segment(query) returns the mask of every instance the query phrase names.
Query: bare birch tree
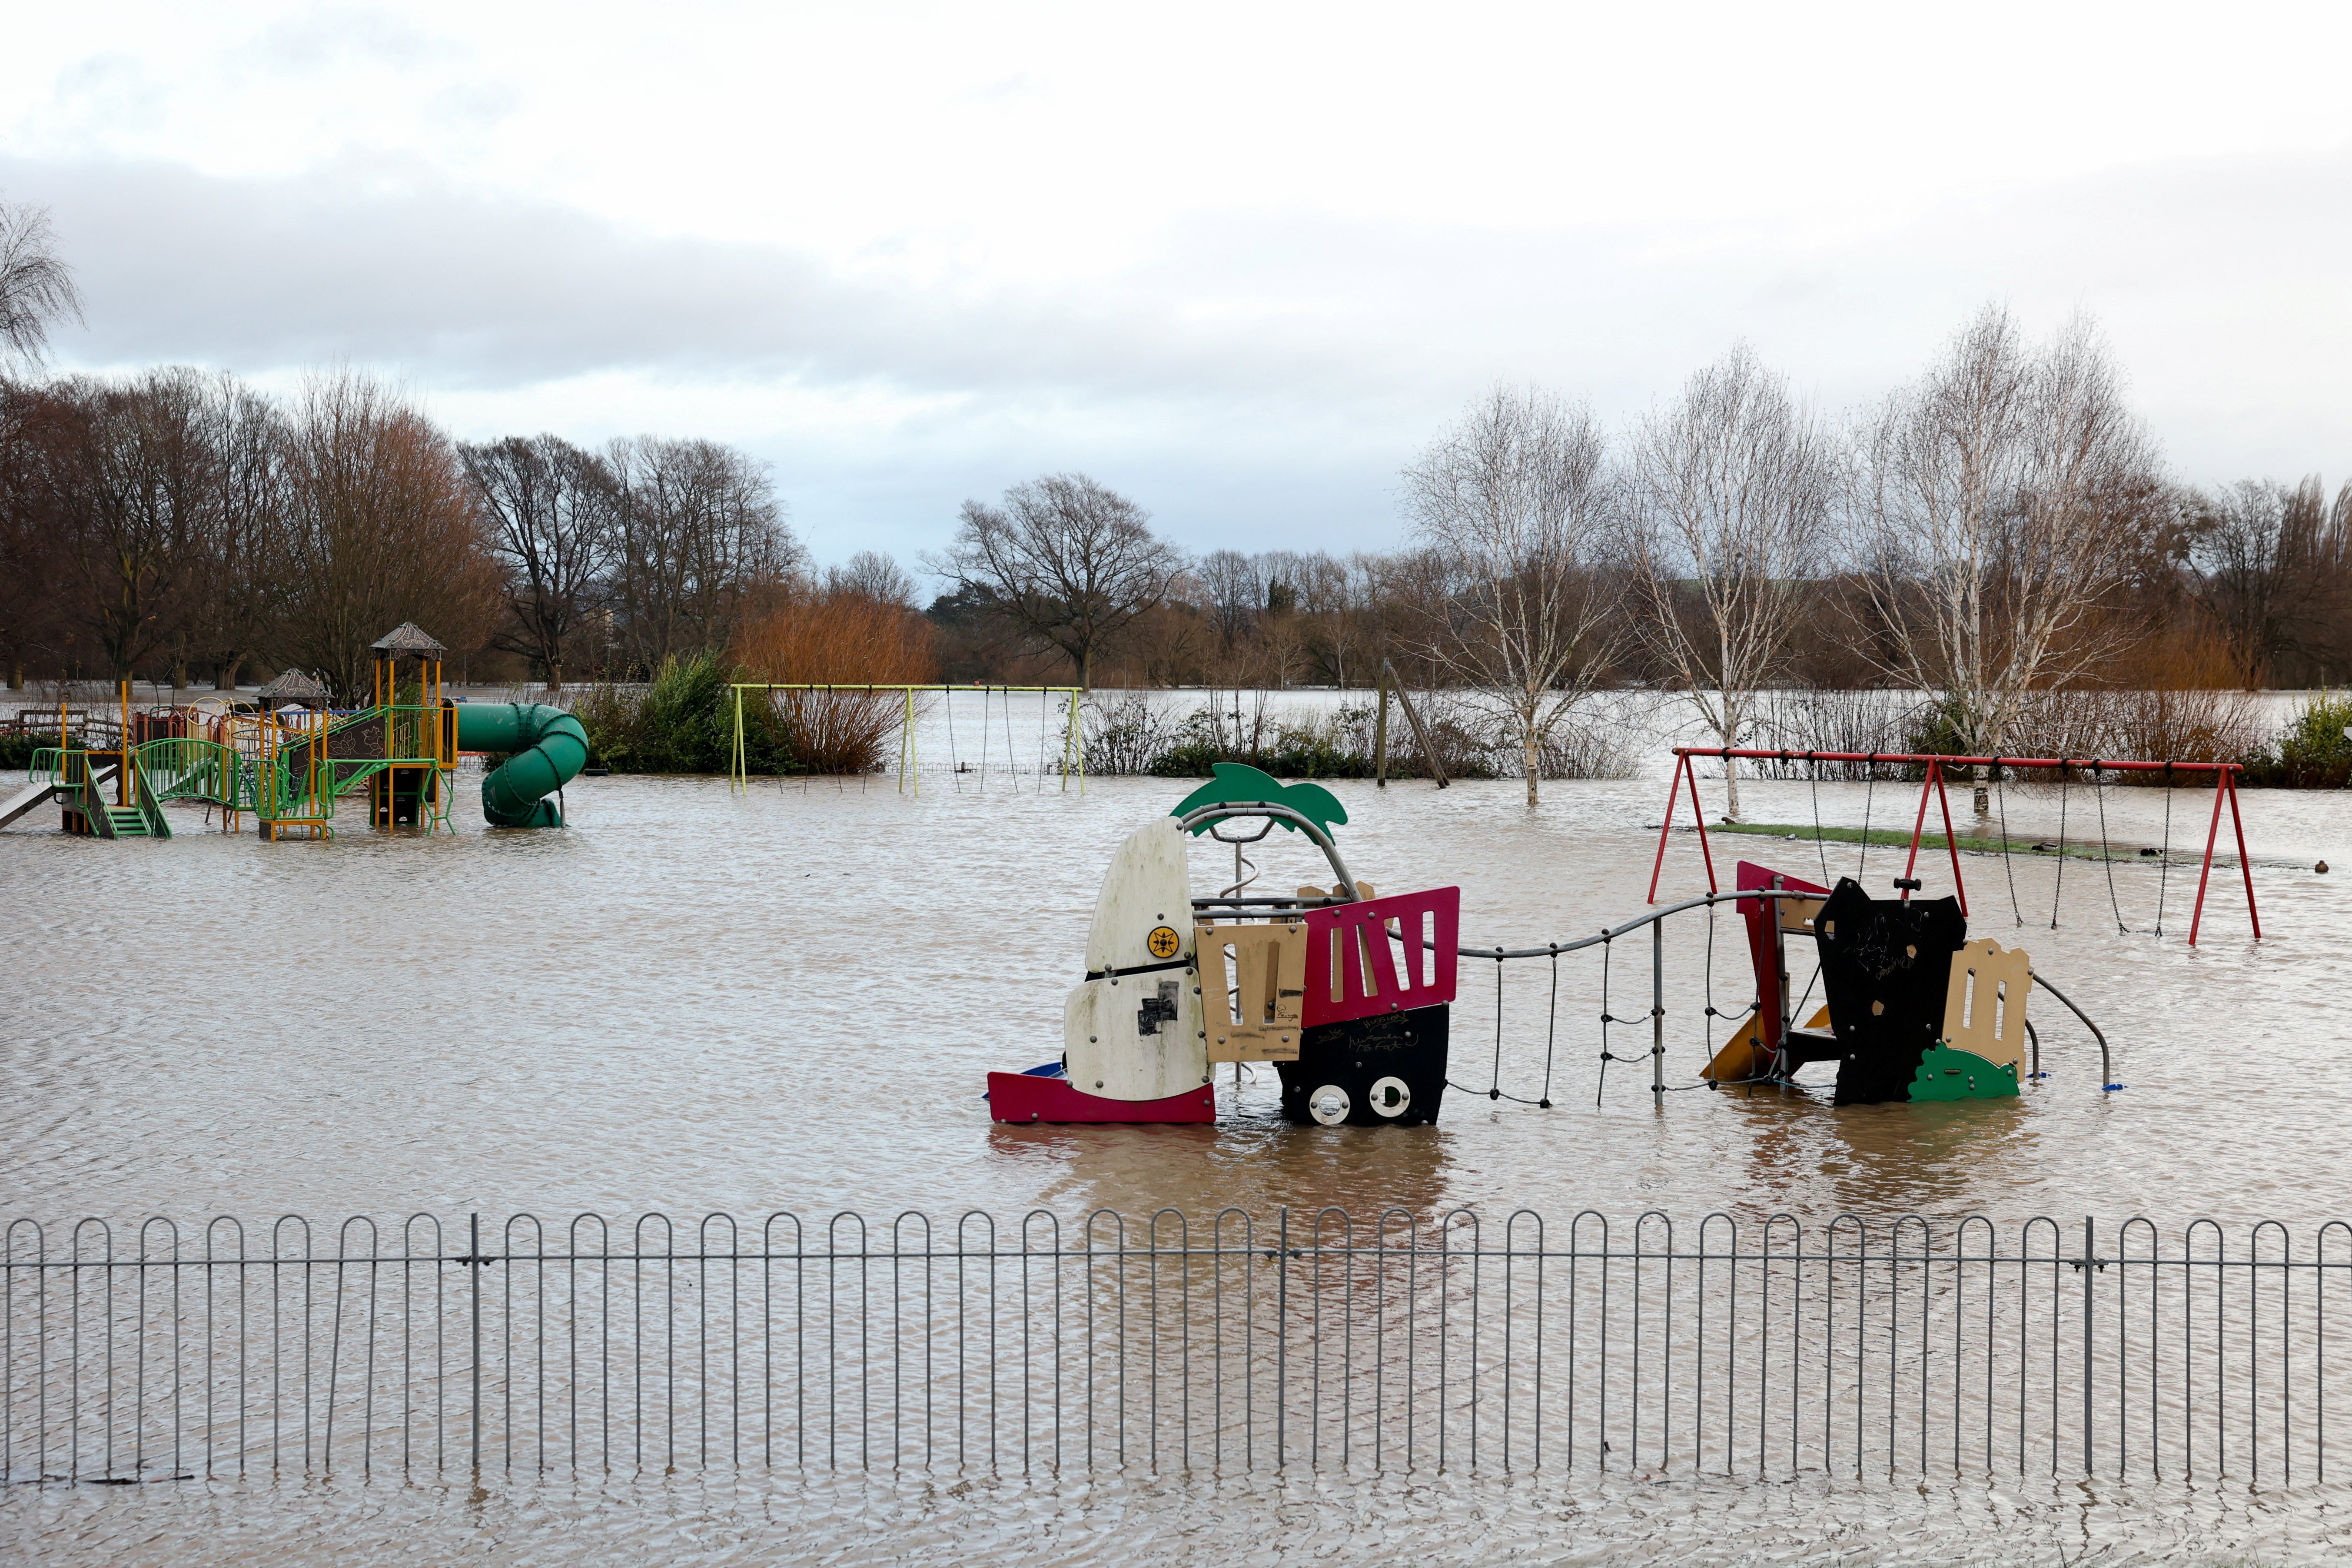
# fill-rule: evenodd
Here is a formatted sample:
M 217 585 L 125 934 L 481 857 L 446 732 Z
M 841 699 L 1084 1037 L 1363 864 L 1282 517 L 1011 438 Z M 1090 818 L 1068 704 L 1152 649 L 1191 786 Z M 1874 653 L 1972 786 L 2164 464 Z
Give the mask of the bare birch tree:
M 1537 389 L 1497 387 L 1484 395 L 1404 472 L 1404 505 L 1420 538 L 1445 573 L 1446 591 L 1442 617 L 1424 641 L 1432 662 L 1465 687 L 1465 704 L 1486 709 L 1520 753 L 1529 807 L 1537 805 L 1546 745 L 1570 719 L 1613 652 L 1612 605 L 1598 575 L 1612 521 L 1603 435 L 1589 410 Z
M 80 296 L 69 268 L 58 254 L 47 210 L 30 205 L 0 204 L 0 363 L 10 354 L 36 366 L 46 358 L 49 325 L 63 319 L 80 321 Z
M 1820 571 L 1838 475 L 1831 445 L 1816 421 L 1744 344 L 1692 377 L 1675 402 L 1645 421 L 1636 437 L 1629 474 L 1627 550 L 1641 599 L 1640 635 L 1681 681 L 1689 702 L 1727 750 L 1743 743 L 1758 692 L 1784 669 L 1805 595 Z M 1727 806 L 1734 819 L 1740 816 L 1738 763 L 1726 759 Z
M 1852 494 L 1874 611 L 1887 626 L 1891 672 L 1923 690 L 1941 694 L 1961 744 L 1998 755 L 2036 690 L 2077 682 L 2095 672 L 2127 635 L 2127 622 L 2111 612 L 2129 580 L 2163 493 L 2154 445 L 2125 405 L 2116 370 L 2090 322 L 2077 318 L 2042 346 L 2027 345 L 2005 309 L 1984 309 L 1919 382 L 1891 395 L 1863 431 Z

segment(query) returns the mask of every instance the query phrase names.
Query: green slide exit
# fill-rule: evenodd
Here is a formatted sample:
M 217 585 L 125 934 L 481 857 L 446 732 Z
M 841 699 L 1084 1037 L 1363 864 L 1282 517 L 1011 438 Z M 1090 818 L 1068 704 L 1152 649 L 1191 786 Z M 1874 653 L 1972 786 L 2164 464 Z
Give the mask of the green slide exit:
M 508 760 L 487 774 L 482 784 L 483 813 L 491 825 L 510 827 L 562 826 L 562 808 L 549 797 L 580 773 L 588 759 L 588 738 L 580 720 L 564 709 L 541 704 L 462 704 L 457 705 L 458 749 L 509 753 Z

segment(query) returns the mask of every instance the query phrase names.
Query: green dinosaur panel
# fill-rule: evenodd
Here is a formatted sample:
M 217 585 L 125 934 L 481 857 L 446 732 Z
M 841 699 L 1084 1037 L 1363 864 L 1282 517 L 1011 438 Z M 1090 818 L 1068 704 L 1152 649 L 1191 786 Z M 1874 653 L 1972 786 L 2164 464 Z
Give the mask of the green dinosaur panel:
M 1980 1057 L 1940 1042 L 1926 1051 L 1909 1093 L 1913 1102 L 2016 1097 L 2020 1092 L 2015 1065 L 1997 1066 Z
M 1305 782 L 1286 785 L 1261 770 L 1246 764 L 1222 762 L 1213 764 L 1213 779 L 1186 796 L 1170 814 L 1180 817 L 1202 806 L 1223 804 L 1270 803 L 1287 806 L 1328 833 L 1333 826 L 1348 822 L 1347 813 L 1336 796 L 1318 784 Z M 1296 831 L 1295 824 L 1276 819 L 1286 830 Z M 1192 830 L 1196 836 L 1207 830 L 1209 824 L 1199 825 Z

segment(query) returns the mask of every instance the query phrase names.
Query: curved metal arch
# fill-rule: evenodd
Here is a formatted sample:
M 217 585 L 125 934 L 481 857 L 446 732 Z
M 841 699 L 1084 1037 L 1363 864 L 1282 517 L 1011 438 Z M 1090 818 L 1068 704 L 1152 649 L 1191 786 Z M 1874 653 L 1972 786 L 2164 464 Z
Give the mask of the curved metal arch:
M 1223 802 L 1199 807 L 1177 819 L 1180 829 L 1187 832 L 1236 816 L 1265 816 L 1305 833 L 1325 854 L 1347 896 L 1346 901 L 1360 901 L 1356 881 L 1331 837 L 1311 818 L 1287 805 L 1275 802 Z

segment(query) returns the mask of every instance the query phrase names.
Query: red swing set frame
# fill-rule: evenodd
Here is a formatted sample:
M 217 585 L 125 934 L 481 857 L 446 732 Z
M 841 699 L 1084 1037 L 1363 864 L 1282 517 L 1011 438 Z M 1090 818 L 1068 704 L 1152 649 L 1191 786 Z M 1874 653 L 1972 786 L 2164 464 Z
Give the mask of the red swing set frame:
M 1927 767 L 1903 879 L 1913 879 L 1931 793 L 1941 809 L 1950 861 L 1963 918 L 1969 910 L 1945 787 L 1945 769 L 1955 767 L 2071 769 L 2122 772 L 2210 773 L 2215 775 L 2213 808 L 2188 942 L 2196 943 L 2224 801 L 2229 806 L 2254 939 L 2262 936 L 2238 803 L 2236 777 L 2243 770 L 2238 763 L 1996 757 L 1914 753 L 1869 753 L 1730 748 L 1675 747 L 1675 763 L 1649 891 L 1649 901 L 1654 903 L 1674 811 L 1685 780 L 1707 875 L 1709 893 L 1719 891 L 1709 849 L 1693 758 L 1704 757 L 1763 761 L 1923 764 Z M 1907 902 L 1911 889 L 1904 889 L 1901 897 Z

